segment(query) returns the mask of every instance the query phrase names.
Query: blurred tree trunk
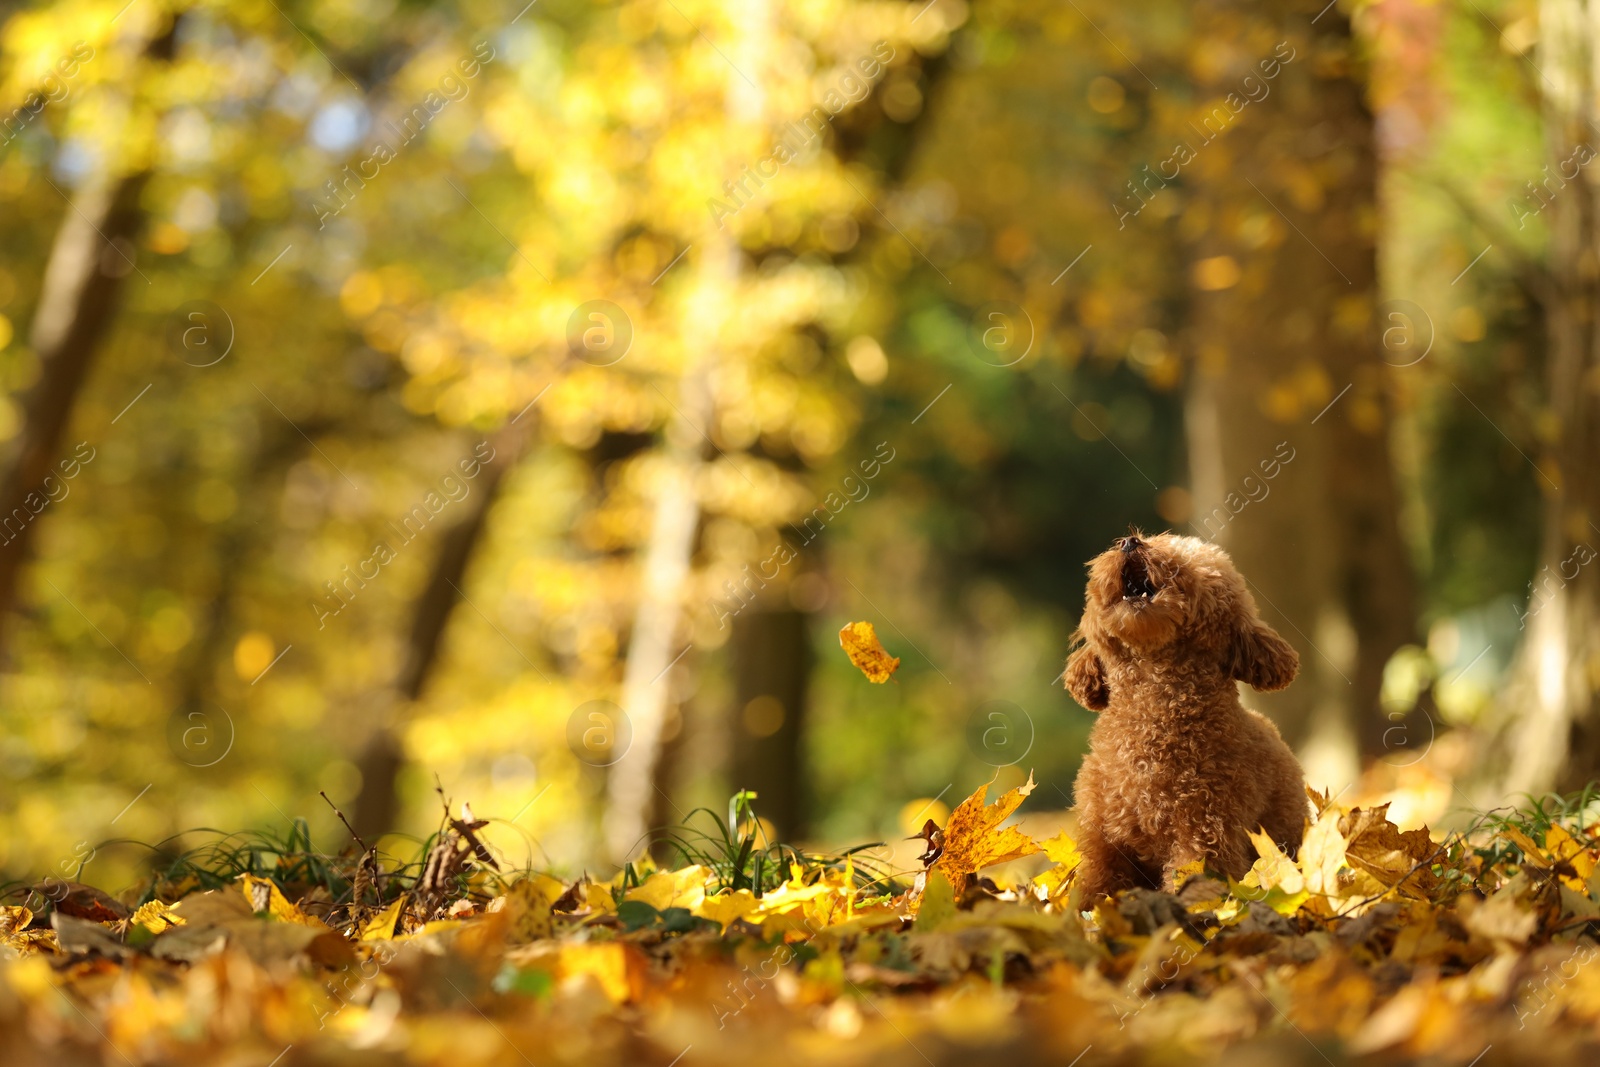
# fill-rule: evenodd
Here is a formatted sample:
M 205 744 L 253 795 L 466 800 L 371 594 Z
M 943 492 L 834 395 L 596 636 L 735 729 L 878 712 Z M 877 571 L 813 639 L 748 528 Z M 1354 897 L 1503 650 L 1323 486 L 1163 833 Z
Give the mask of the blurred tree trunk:
M 1522 712 L 1505 725 L 1510 758 L 1503 785 L 1512 792 L 1576 789 L 1600 774 L 1600 728 L 1593 694 L 1600 679 L 1600 533 L 1595 524 L 1600 515 L 1600 389 L 1600 209 L 1593 163 L 1563 184 L 1559 166 L 1581 145 L 1596 146 L 1596 92 L 1600 90 L 1600 14 L 1578 0 L 1540 0 L 1539 62 L 1548 167 L 1544 210 L 1550 229 L 1547 295 L 1543 302 L 1546 326 L 1549 433 L 1539 467 L 1544 503 L 1538 563 L 1525 612 L 1525 634 L 1514 672 L 1510 705 Z
M 1196 9 L 1197 26 L 1227 60 L 1210 64 L 1200 97 L 1211 101 L 1239 91 L 1248 75 L 1261 85 L 1263 59 L 1280 67 L 1267 95 L 1246 105 L 1230 126 L 1208 143 L 1190 133 L 1196 156 L 1182 179 L 1194 191 L 1178 227 L 1191 244 L 1191 331 L 1196 360 L 1187 411 L 1196 534 L 1226 546 L 1254 590 L 1264 616 L 1302 654 L 1301 676 L 1288 690 L 1248 697 L 1274 717 L 1290 743 L 1304 754 L 1312 784 L 1342 786 L 1359 771 L 1359 757 L 1380 755 L 1389 723 L 1377 712 L 1382 670 L 1393 651 L 1414 636 L 1413 583 L 1399 525 L 1388 440 L 1390 428 L 1386 376 L 1373 315 L 1377 296 L 1375 243 L 1377 166 L 1373 122 L 1353 53 L 1349 23 L 1338 9 L 1326 9 L 1313 27 L 1292 17 L 1304 5 L 1210 2 Z
M 650 533 L 643 555 L 639 599 L 628 644 L 621 703 L 631 728 L 631 746 L 609 770 L 604 828 L 606 852 L 618 864 L 632 857 L 641 844 L 657 804 L 663 731 L 672 691 L 668 671 L 687 650 L 688 638 L 681 632 L 682 603 L 700 518 L 697 476 L 702 467 L 703 427 L 709 423 L 710 408 L 704 371 L 693 367 L 683 380 L 677 405 L 680 414 L 668 426 Z M 717 257 L 716 247 L 706 249 L 707 257 Z M 727 258 L 737 253 L 724 245 Z
M 492 437 L 493 458 L 482 465 L 470 509 L 443 532 L 428 579 L 412 604 L 410 629 L 405 647 L 405 657 L 391 685 L 373 697 L 372 731 L 358 760 L 362 783 L 353 821 L 357 833 L 370 842 L 395 829 L 399 799 L 397 779 L 405 764 L 401 732 L 411 706 L 420 700 L 437 665 L 446 627 L 458 600 L 470 559 L 481 541 L 487 518 L 507 474 L 514 468 L 531 436 L 533 415 L 526 424 L 505 428 Z
M 0 643 L 17 593 L 17 584 L 35 532 L 33 503 L 45 498 L 43 479 L 54 472 L 65 431 L 106 331 L 114 319 L 123 282 L 133 269 L 134 241 L 144 218 L 138 200 L 149 174 L 143 172 L 120 178 L 103 173 L 90 179 L 69 201 L 51 251 L 29 339 L 41 363 L 41 377 L 19 404 L 26 418 L 12 461 L 0 481 L 0 518 L 10 519 L 0 550 Z
M 679 380 L 676 417 L 668 423 L 650 535 L 643 556 L 639 598 L 629 639 L 620 704 L 631 726 L 631 747 L 609 770 L 604 821 L 605 850 L 612 862 L 626 862 L 640 848 L 662 793 L 662 735 L 671 696 L 671 681 L 665 676 L 678 657 L 687 652 L 688 639 L 681 631 L 683 600 L 701 516 L 697 476 L 705 464 L 701 453 L 714 429 L 710 383 L 720 322 L 701 320 L 701 335 L 706 339 L 690 357 Z M 729 123 L 761 123 L 768 107 L 759 85 L 760 72 L 768 67 L 772 15 L 769 0 L 744 0 L 733 22 L 740 30 L 724 93 L 724 109 Z M 740 280 L 742 251 L 721 224 L 693 242 L 700 246 L 699 284 L 710 298 L 704 306 L 725 302 Z
M 44 498 L 43 480 L 57 464 L 62 439 L 105 333 L 115 317 L 124 280 L 135 270 L 135 241 L 145 219 L 139 199 L 150 174 L 146 169 L 122 176 L 104 168 L 88 179 L 68 202 L 50 254 L 30 330 L 30 343 L 41 364 L 40 380 L 19 400 L 26 419 L 0 482 L 0 520 L 17 517 L 17 530 L 6 529 L 0 548 L 0 662 L 5 658 L 5 629 L 16 598 L 19 579 L 34 533 L 33 510 L 27 502 Z M 176 51 L 176 18 L 143 48 L 144 58 L 170 62 Z
M 231 651 L 229 643 L 234 634 L 236 596 L 250 554 L 261 549 L 263 530 L 274 531 L 260 502 L 277 499 L 269 487 L 282 484 L 286 471 L 303 452 L 305 439 L 284 424 L 267 431 L 251 465 L 253 478 L 239 495 L 240 505 L 215 539 L 215 585 L 209 590 L 208 605 L 202 616 L 199 639 L 190 643 L 192 649 L 183 672 L 177 705 L 179 715 L 202 712 L 210 696 L 218 690 L 217 671 Z M 315 428 L 303 427 L 310 435 L 317 432 Z
M 758 795 L 755 811 L 773 823 L 781 840 L 804 835 L 807 810 L 802 747 L 811 657 L 806 614 L 789 606 L 763 608 L 754 604 L 733 619 L 732 648 L 735 691 L 730 726 L 732 736 L 731 787 L 754 790 Z

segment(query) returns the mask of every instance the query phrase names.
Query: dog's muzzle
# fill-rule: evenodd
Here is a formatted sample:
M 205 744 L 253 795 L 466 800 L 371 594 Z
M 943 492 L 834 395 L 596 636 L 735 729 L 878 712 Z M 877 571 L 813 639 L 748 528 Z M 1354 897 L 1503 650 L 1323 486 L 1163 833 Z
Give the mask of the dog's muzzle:
M 1122 568 L 1122 595 L 1124 601 L 1148 602 L 1158 591 L 1150 577 L 1147 555 L 1147 546 L 1138 536 L 1130 536 L 1123 539 L 1120 546 L 1124 556 Z

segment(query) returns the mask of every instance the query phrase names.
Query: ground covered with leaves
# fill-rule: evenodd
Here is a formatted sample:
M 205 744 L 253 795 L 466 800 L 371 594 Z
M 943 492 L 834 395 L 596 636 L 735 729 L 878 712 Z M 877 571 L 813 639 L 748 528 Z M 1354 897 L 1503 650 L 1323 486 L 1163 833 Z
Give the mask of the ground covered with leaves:
M 1135 891 L 1094 903 L 1073 890 L 1077 852 L 1067 832 L 1038 842 L 1009 822 L 1033 783 L 988 802 L 984 788 L 923 831 L 922 868 L 895 878 L 873 846 L 825 856 L 764 843 L 747 794 L 666 836 L 684 865 L 630 864 L 608 883 L 501 871 L 470 813 L 446 817 L 415 863 L 402 866 L 357 845 L 341 856 L 318 855 L 301 829 L 286 842 L 227 837 L 173 862 L 126 901 L 71 881 L 13 887 L 0 921 L 0 1063 L 21 1064 L 649 1064 L 1192 1063 L 1593 1063 L 1600 1054 L 1600 968 L 1592 967 L 1600 925 L 1600 840 L 1588 796 L 1488 816 L 1466 832 L 1438 837 L 1389 823 L 1384 808 L 1346 808 L 1319 796 L 1297 860 L 1260 838 L 1258 862 L 1241 883 L 1185 871 L 1179 892 Z

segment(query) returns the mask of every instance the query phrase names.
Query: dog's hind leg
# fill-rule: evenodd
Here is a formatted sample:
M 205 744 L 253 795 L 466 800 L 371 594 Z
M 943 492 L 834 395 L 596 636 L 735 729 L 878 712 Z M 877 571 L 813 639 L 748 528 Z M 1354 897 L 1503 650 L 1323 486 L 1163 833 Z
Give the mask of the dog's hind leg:
M 1262 818 L 1263 827 L 1268 834 L 1291 859 L 1298 859 L 1298 850 L 1302 842 L 1310 809 L 1303 782 L 1299 779 L 1284 775 L 1284 781 L 1275 788 Z
M 1161 871 L 1135 856 L 1130 851 L 1114 842 L 1097 829 L 1082 826 L 1078 846 L 1083 857 L 1077 872 L 1077 884 L 1082 890 L 1082 901 L 1087 907 L 1102 897 L 1124 889 L 1137 888 L 1159 889 L 1161 882 Z

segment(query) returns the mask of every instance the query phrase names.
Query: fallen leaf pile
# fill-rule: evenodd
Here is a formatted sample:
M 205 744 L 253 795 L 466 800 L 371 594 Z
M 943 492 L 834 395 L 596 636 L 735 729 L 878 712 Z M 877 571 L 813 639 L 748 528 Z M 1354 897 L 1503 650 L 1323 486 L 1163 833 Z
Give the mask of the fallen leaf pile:
M 1385 808 L 1344 808 L 1316 794 L 1303 845 L 1293 859 L 1261 835 L 1254 867 L 1237 883 L 1194 869 L 1176 894 L 1133 890 L 1113 900 L 1085 901 L 1074 887 L 1079 852 L 1066 832 L 1036 843 L 1008 821 L 1032 788 L 1032 779 L 990 804 L 984 787 L 923 833 L 921 867 L 886 880 L 871 849 L 820 859 L 795 852 L 786 870 L 763 869 L 735 833 L 729 856 L 672 870 L 636 862 L 608 882 L 500 873 L 470 816 L 448 820 L 409 878 L 364 849 L 347 864 L 354 895 L 343 901 L 305 882 L 289 859 L 213 887 L 155 881 L 130 902 L 60 880 L 23 888 L 0 914 L 0 1064 L 457 1065 L 949 1064 L 1248 1063 L 1595 1063 L 1600 1049 L 1600 840 L 1584 815 L 1511 814 L 1443 838 L 1391 824 Z

